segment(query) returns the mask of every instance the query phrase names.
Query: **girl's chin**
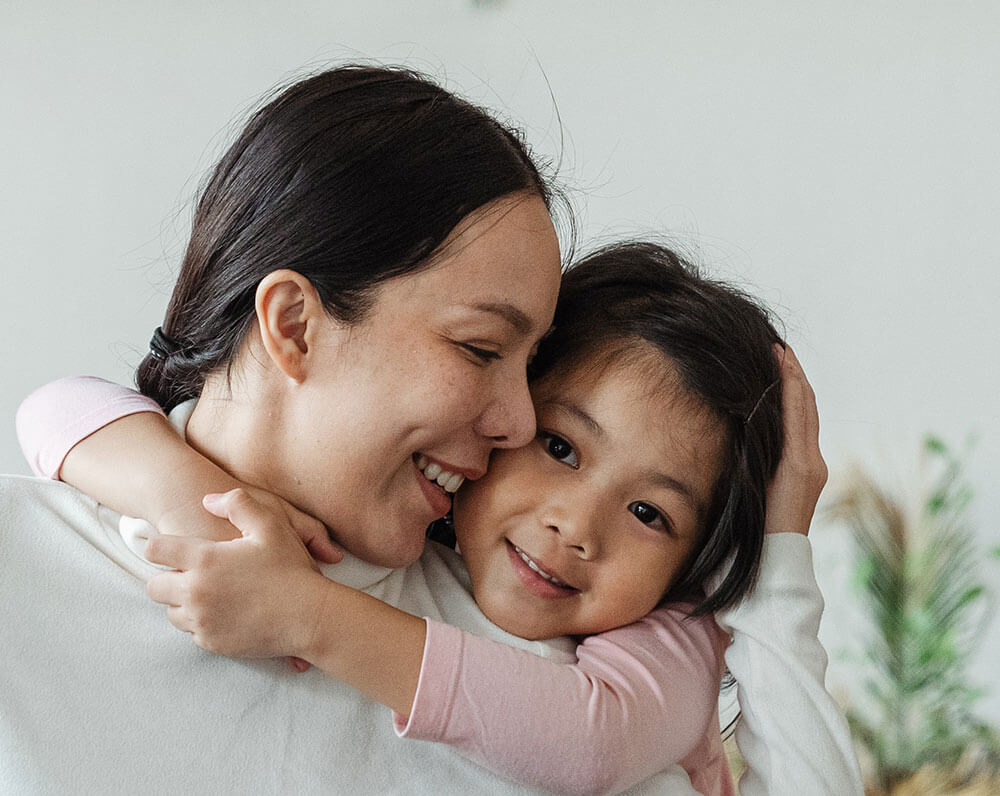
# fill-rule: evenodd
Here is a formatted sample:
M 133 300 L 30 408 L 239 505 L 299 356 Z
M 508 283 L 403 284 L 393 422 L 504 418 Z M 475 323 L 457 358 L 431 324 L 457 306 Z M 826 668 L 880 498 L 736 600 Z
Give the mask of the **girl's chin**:
M 562 634 L 554 633 L 543 627 L 538 623 L 526 618 L 526 610 L 520 610 L 506 603 L 496 604 L 490 604 L 490 600 L 476 596 L 476 601 L 484 615 L 495 625 L 510 634 L 530 641 L 539 641 L 553 638 Z

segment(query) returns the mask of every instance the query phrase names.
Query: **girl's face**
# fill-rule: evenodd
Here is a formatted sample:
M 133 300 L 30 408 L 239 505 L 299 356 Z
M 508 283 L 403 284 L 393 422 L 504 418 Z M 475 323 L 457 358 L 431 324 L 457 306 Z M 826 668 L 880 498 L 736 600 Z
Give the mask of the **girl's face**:
M 450 510 L 451 495 L 462 481 L 484 475 L 492 449 L 522 446 L 534 437 L 535 419 L 526 381 L 526 363 L 552 321 L 560 278 L 558 242 L 548 213 L 540 197 L 503 198 L 468 216 L 447 240 L 437 263 L 422 271 L 394 278 L 380 285 L 373 307 L 361 322 L 347 328 L 330 319 L 319 340 L 324 360 L 318 377 L 305 379 L 297 389 L 292 431 L 283 433 L 287 462 L 295 477 L 277 491 L 324 522 L 351 553 L 372 563 L 397 567 L 413 561 L 423 549 L 426 526 Z
M 664 358 L 646 345 L 641 355 L 602 369 L 578 367 L 566 374 L 545 377 L 532 387 L 539 430 L 534 441 L 523 449 L 498 451 L 485 478 L 465 486 L 455 501 L 455 532 L 480 608 L 494 623 L 514 634 L 531 639 L 596 633 L 636 621 L 657 605 L 696 544 L 721 466 L 723 435 L 721 424 L 680 390 L 671 366 L 664 376 Z

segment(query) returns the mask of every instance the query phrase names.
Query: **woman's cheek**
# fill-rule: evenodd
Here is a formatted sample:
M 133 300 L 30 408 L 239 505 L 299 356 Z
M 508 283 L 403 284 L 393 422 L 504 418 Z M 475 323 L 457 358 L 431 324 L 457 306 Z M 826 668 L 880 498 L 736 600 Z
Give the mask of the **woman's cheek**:
M 468 363 L 464 363 L 463 371 L 455 375 L 443 386 L 439 386 L 434 400 L 441 413 L 447 416 L 455 427 L 471 425 L 483 414 L 487 405 L 488 387 L 477 373 L 469 373 L 476 367 Z

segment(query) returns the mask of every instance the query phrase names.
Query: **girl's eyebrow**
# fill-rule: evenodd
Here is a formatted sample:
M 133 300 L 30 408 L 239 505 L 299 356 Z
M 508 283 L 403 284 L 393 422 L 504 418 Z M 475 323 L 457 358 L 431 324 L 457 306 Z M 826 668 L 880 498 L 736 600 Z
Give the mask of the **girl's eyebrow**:
M 692 487 L 686 483 L 665 473 L 657 471 L 650 471 L 644 474 L 644 478 L 655 486 L 672 491 L 679 495 L 700 518 L 704 509 L 703 502 L 698 499 Z
M 574 403 L 561 400 L 554 401 L 545 401 L 542 405 L 548 408 L 555 409 L 571 416 L 584 425 L 591 433 L 600 438 L 605 436 L 605 431 L 597 421 L 581 407 Z

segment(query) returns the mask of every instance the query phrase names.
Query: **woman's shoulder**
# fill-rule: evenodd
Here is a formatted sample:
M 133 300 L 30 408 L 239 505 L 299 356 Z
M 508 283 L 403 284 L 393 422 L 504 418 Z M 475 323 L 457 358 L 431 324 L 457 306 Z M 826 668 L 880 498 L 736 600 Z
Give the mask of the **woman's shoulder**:
M 41 518 L 42 516 L 55 514 L 68 522 L 77 517 L 92 517 L 98 504 L 94 499 L 65 483 L 44 478 L 11 474 L 1 474 L 0 480 L 0 523 L 5 526 L 34 517 Z

